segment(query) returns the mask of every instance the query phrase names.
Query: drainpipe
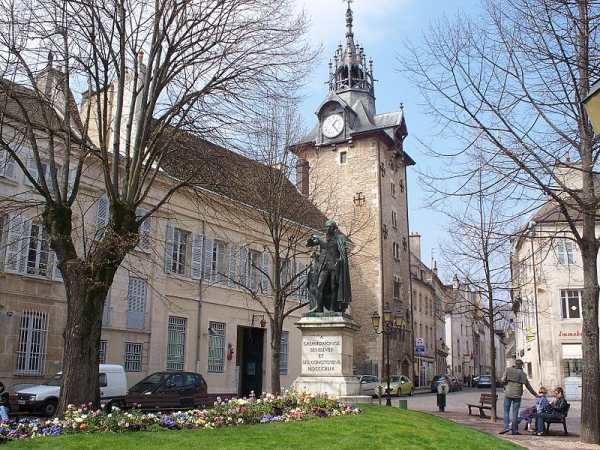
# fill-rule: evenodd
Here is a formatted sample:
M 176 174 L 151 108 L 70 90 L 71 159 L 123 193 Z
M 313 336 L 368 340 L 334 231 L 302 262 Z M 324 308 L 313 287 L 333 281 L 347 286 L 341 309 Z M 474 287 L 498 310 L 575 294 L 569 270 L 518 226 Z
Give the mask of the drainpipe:
M 202 373 L 200 365 L 201 363 L 200 359 L 201 353 L 200 351 L 202 335 L 202 319 L 202 305 L 203 301 L 202 297 L 203 289 L 203 282 L 204 272 L 206 253 L 206 240 L 204 239 L 206 228 L 205 221 L 202 221 L 203 249 L 201 262 L 200 277 L 198 284 L 198 301 L 197 324 L 197 331 L 196 354 L 196 373 Z

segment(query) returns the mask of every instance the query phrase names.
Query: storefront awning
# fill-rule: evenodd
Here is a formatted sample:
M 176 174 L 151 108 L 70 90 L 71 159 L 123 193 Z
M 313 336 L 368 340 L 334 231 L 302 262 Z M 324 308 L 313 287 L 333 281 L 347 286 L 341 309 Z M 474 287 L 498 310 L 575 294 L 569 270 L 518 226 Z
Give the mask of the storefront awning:
M 562 353 L 563 359 L 582 359 L 582 344 L 562 344 Z

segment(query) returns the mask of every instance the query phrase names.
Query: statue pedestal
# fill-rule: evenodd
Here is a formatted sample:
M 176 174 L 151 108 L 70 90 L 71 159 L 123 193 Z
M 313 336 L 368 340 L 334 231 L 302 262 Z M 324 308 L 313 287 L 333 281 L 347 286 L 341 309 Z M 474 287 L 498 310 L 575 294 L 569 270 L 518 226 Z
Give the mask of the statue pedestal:
M 294 325 L 302 331 L 302 374 L 294 382 L 294 387 L 300 391 L 304 390 L 314 393 L 326 393 L 344 397 L 356 396 L 360 394 L 360 384 L 353 372 L 353 342 L 355 334 L 360 328 L 350 315 L 342 313 L 330 312 L 326 313 L 307 313 Z

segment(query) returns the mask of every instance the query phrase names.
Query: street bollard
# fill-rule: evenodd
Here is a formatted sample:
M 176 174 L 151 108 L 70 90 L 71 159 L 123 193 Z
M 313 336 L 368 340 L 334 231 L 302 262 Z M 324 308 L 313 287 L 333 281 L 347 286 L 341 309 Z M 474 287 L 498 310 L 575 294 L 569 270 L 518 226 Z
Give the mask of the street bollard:
M 402 409 L 407 409 L 407 399 L 399 399 L 399 408 Z
M 438 386 L 437 401 L 437 405 L 440 412 L 445 412 L 446 402 L 446 395 L 448 391 L 448 385 L 445 383 L 440 383 Z

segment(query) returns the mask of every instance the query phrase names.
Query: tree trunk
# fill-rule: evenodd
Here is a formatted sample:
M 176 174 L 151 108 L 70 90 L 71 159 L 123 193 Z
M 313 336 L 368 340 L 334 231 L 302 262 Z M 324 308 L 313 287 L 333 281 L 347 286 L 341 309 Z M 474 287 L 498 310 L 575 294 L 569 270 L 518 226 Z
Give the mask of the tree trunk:
M 99 355 L 102 326 L 102 314 L 108 287 L 104 284 L 90 282 L 85 269 L 82 264 L 71 261 L 68 269 L 64 274 L 68 304 L 66 325 L 63 332 L 64 344 L 63 367 L 63 376 L 61 384 L 61 392 L 57 412 L 61 415 L 67 410 L 69 404 L 79 407 L 84 404 L 95 409 L 99 407 L 100 403 L 99 368 Z
M 582 442 L 600 444 L 600 429 L 599 425 L 600 411 L 599 401 L 600 397 L 599 343 L 598 308 L 599 295 L 597 258 L 598 250 L 595 235 L 595 221 L 594 216 L 590 215 L 585 217 L 582 237 L 583 243 L 581 247 L 583 260 L 584 282 L 582 305 L 582 347 L 583 353 L 582 376 L 582 410 L 586 413 L 581 415 L 581 432 Z

